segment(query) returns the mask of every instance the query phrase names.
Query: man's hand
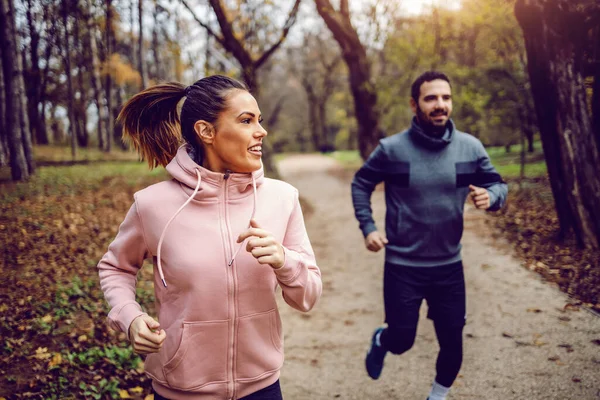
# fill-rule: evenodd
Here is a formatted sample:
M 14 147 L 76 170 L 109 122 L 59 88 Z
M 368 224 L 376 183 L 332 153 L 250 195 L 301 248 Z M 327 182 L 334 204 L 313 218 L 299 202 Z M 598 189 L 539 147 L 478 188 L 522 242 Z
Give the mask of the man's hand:
M 472 199 L 473 203 L 477 209 L 487 210 L 491 206 L 490 201 L 490 197 L 488 191 L 484 188 L 477 187 L 470 184 L 469 188 L 470 192 L 469 195 Z
M 166 332 L 162 329 L 160 329 L 160 324 L 150 316 L 146 315 L 141 315 L 133 320 L 129 329 L 129 338 L 135 352 L 135 353 L 142 354 L 157 353 L 160 349 L 166 337 Z
M 369 233 L 365 239 L 365 245 L 368 250 L 375 252 L 377 252 L 383 248 L 384 248 L 388 241 L 386 237 L 378 231 L 374 231 Z
M 246 238 L 250 238 L 246 245 L 246 250 L 253 255 L 260 264 L 266 264 L 270 266 L 274 269 L 282 268 L 285 260 L 284 251 L 282 245 L 275 239 L 271 233 L 259 227 L 259 226 L 255 220 L 250 220 L 250 226 L 252 227 L 238 236 L 237 243 L 243 242 Z

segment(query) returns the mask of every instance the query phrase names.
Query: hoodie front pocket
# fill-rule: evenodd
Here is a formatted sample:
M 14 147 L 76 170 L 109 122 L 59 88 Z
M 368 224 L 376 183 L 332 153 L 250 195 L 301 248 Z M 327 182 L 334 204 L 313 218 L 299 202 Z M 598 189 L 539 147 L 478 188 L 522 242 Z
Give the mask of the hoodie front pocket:
M 222 382 L 227 380 L 227 353 L 228 321 L 189 322 L 184 322 L 182 336 L 178 348 L 171 359 L 167 361 L 163 368 L 167 382 L 171 387 L 181 389 L 195 389 L 210 383 Z
M 259 379 L 264 375 L 271 373 L 281 368 L 283 361 L 283 344 L 281 332 L 281 323 L 277 310 L 274 309 L 266 312 L 243 317 L 238 320 L 236 375 L 237 380 L 254 380 Z

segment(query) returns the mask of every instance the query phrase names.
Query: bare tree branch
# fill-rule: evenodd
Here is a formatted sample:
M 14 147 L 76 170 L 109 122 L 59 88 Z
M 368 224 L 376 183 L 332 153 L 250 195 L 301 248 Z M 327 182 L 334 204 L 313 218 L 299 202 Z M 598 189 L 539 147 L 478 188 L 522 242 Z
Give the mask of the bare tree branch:
M 301 1 L 302 0 L 296 0 L 294 5 L 291 11 L 289 12 L 288 17 L 284 25 L 283 30 L 279 39 L 271 48 L 264 53 L 259 58 L 255 63 L 255 68 L 259 68 L 279 47 L 283 42 L 287 36 L 291 28 L 296 21 L 297 15 Z
M 221 45 L 235 57 L 242 66 L 244 68 L 252 64 L 252 58 L 250 54 L 236 35 L 233 29 L 232 23 L 227 16 L 226 9 L 221 0 L 208 0 L 217 18 L 223 37 Z
M 341 0 L 340 3 L 340 12 L 344 17 L 349 19 L 350 18 L 350 14 L 349 9 L 348 0 Z
M 191 14 L 195 21 L 201 26 L 213 37 L 222 45 L 225 47 L 224 44 L 223 38 L 217 34 L 206 24 L 201 20 L 200 20 L 191 7 L 187 4 L 186 0 L 180 0 L 181 2 L 184 6 Z

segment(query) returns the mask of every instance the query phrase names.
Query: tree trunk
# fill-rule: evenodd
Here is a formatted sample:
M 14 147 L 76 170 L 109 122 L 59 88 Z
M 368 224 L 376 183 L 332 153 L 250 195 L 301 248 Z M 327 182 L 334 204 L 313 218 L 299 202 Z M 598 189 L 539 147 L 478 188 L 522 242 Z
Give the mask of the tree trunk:
M 593 60 L 593 69 L 592 102 L 592 113 L 594 132 L 595 130 L 596 142 L 600 145 L 600 27 L 596 27 L 595 32 L 592 36 L 593 43 L 595 43 L 595 48 L 591 51 L 595 56 Z
M 41 70 L 39 66 L 39 53 L 40 33 L 36 30 L 34 21 L 35 17 L 32 11 L 32 0 L 27 0 L 27 8 L 26 12 L 30 41 L 30 54 L 31 64 L 26 85 L 28 101 L 28 113 L 32 134 L 37 144 L 44 145 L 48 145 L 48 138 L 45 131 L 45 127 L 42 126 L 44 119 L 40 114 Z
M 50 67 L 50 63 L 47 63 L 41 71 L 39 95 L 39 103 L 41 106 L 40 114 L 40 119 L 38 122 L 38 129 L 37 136 L 38 143 L 49 143 L 49 138 L 46 115 L 47 101 L 46 103 L 47 94 L 46 90 L 49 76 Z M 44 58 L 46 60 L 50 60 L 55 46 L 51 45 L 50 38 L 58 37 L 56 28 L 57 24 L 56 20 L 49 7 L 45 7 L 43 11 L 43 19 L 47 25 L 45 32 L 46 40 Z
M 2 63 L 2 47 L 0 47 L 0 166 L 4 166 L 8 164 L 8 151 L 6 139 L 5 112 L 4 80 L 4 77 Z
M 319 115 L 317 103 L 317 97 L 310 79 L 308 76 L 304 76 L 301 81 L 307 96 L 308 104 L 308 119 L 310 130 L 310 136 L 314 151 L 320 151 L 321 143 L 321 134 L 319 131 L 321 125 L 319 122 Z
M 141 79 L 141 89 L 146 88 L 147 82 L 145 68 L 144 52 L 143 39 L 143 0 L 138 0 L 138 26 L 139 30 L 138 37 L 138 66 L 139 72 Z
M 114 96 L 116 101 L 112 111 L 112 121 L 116 121 L 117 118 L 123 106 L 123 98 L 124 96 L 122 87 L 117 86 L 114 91 Z M 122 139 L 122 125 L 115 125 L 113 129 L 113 137 L 115 145 L 119 145 L 122 150 L 127 150 L 127 144 Z
M 518 0 L 515 6 L 515 14 L 523 30 L 526 45 L 532 93 L 534 98 L 544 150 L 562 233 L 572 227 L 580 245 L 596 249 L 600 247 L 600 178 L 596 173 L 600 163 L 599 147 L 592 129 L 592 122 L 588 110 L 584 82 L 581 72 L 583 49 L 587 32 L 583 23 L 586 17 L 577 10 L 578 5 L 566 0 L 550 3 L 544 0 Z
M 89 49 L 92 65 L 91 82 L 98 115 L 97 122 L 98 147 L 102 150 L 105 148 L 105 131 L 104 133 L 105 116 L 104 107 L 102 103 L 100 67 L 99 63 L 98 50 L 96 40 L 96 27 L 93 18 L 91 0 L 85 0 L 85 8 L 88 10 L 86 16 L 88 41 Z
M 113 137 L 114 127 L 111 116 L 112 112 L 112 82 L 111 75 L 112 71 L 111 64 L 111 56 L 112 48 L 111 44 L 112 32 L 112 0 L 106 0 L 106 42 L 105 47 L 106 49 L 105 60 L 107 72 L 106 75 L 105 90 L 107 115 L 106 124 L 107 130 L 105 151 L 110 152 L 111 150 Z
M 137 52 L 135 44 L 135 35 L 134 31 L 136 23 L 135 22 L 134 10 L 136 9 L 136 5 L 134 1 L 129 1 L 129 12 L 130 34 L 131 58 L 131 65 L 134 66 L 139 65 L 137 58 Z
M 77 131 L 76 122 L 74 114 L 74 106 L 73 102 L 74 96 L 71 67 L 71 55 L 68 22 L 69 5 L 66 3 L 70 0 L 62 0 L 62 18 L 64 30 L 64 52 L 65 72 L 67 80 L 67 101 L 69 124 L 69 129 L 71 137 L 71 151 L 72 159 L 76 160 L 77 144 Z
M 12 180 L 25 180 L 29 178 L 29 171 L 25 155 L 21 130 L 18 125 L 18 100 L 17 96 L 18 78 L 15 67 L 18 56 L 16 52 L 16 46 L 13 27 L 15 22 L 14 15 L 12 11 L 12 0 L 0 0 L 0 47 L 2 50 L 2 61 L 5 95 L 5 125 L 10 161 Z
M 154 71 L 153 77 L 155 82 L 158 82 L 164 79 L 161 66 L 160 57 L 159 55 L 160 51 L 158 37 L 159 24 L 158 17 L 158 5 L 156 0 L 153 0 L 153 19 L 152 42 L 152 51 Z
M 89 50 L 84 48 L 84 41 L 81 35 L 79 24 L 77 21 L 74 25 L 74 51 L 77 55 L 77 83 L 79 95 L 75 105 L 77 114 L 76 120 L 78 128 L 78 134 L 77 138 L 79 147 L 87 148 L 89 143 L 89 134 L 87 130 L 87 112 L 88 98 L 84 75 L 87 69 L 87 60 L 85 56 Z M 78 9 L 77 12 L 81 16 L 82 11 Z
M 16 24 L 15 23 L 11 24 L 15 47 L 17 51 L 17 56 L 15 59 L 16 90 L 15 95 L 17 96 L 19 125 L 21 130 L 21 138 L 23 142 L 23 149 L 28 169 L 28 174 L 33 175 L 35 168 L 33 154 L 32 137 L 29 122 L 28 113 L 27 98 L 25 88 L 23 63 L 22 58 L 18 56 L 18 54 L 21 48 L 19 35 L 16 28 Z M 15 16 L 14 4 L 10 1 L 9 3 L 12 15 Z
M 368 157 L 378 144 L 384 133 L 379 124 L 380 113 L 377 107 L 377 95 L 375 87 L 371 79 L 370 65 L 366 51 L 350 21 L 350 15 L 347 0 L 340 0 L 340 11 L 335 11 L 329 0 L 315 0 L 318 13 L 323 19 L 341 48 L 343 57 L 349 69 L 349 81 L 354 103 L 354 111 L 358 126 L 358 142 L 360 155 L 364 160 Z

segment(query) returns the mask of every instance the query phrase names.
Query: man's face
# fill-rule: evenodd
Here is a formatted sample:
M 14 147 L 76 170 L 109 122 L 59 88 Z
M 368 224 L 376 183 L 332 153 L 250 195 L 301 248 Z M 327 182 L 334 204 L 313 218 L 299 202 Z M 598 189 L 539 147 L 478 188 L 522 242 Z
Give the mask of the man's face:
M 443 132 L 450 117 L 452 110 L 452 105 L 451 88 L 449 83 L 442 79 L 439 79 L 428 82 L 424 82 L 421 86 L 418 104 L 411 98 L 410 102 L 412 111 L 416 115 L 419 122 L 424 128 L 431 128 L 435 131 L 439 131 Z

